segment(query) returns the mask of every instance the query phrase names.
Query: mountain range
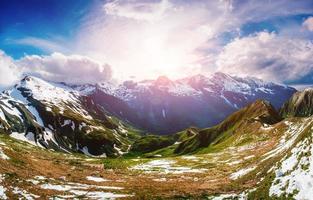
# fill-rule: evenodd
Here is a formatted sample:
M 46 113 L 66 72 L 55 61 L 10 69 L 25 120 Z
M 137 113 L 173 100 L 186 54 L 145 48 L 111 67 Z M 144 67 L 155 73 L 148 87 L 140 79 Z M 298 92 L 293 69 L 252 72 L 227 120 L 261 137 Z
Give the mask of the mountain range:
M 117 155 L 127 151 L 133 141 L 140 136 L 139 132 L 146 133 L 163 134 L 175 133 L 192 126 L 202 128 L 214 125 L 221 121 L 231 113 L 258 99 L 263 99 L 267 100 L 277 107 L 281 106 L 296 90 L 292 88 L 272 83 L 267 83 L 257 79 L 233 77 L 222 73 L 216 73 L 211 78 L 199 75 L 183 79 L 172 81 L 165 77 L 160 77 L 155 81 L 131 82 L 125 82 L 119 85 L 114 85 L 110 83 L 101 83 L 93 85 L 68 85 L 64 83 L 53 83 L 35 77 L 27 76 L 11 89 L 3 92 L 0 97 L 0 125 L 6 131 L 11 132 L 12 136 L 22 139 L 27 140 L 44 147 L 69 152 L 78 151 L 97 156 Z
M 131 81 L 127 81 L 121 84 L 100 83 L 100 84 L 76 87 L 84 94 L 91 97 L 95 103 L 101 106 L 106 110 L 121 119 L 130 123 L 146 132 L 154 133 L 163 135 L 177 132 L 186 128 L 193 126 L 203 128 L 215 125 L 225 119 L 228 115 L 254 101 L 258 99 L 263 99 L 269 101 L 276 108 L 278 108 L 297 91 L 290 87 L 269 82 L 265 82 L 259 79 L 249 77 L 245 78 L 235 77 L 219 72 L 209 77 L 198 75 L 185 78 L 173 81 L 163 76 L 155 80 L 137 82 Z
M 18 197 L 39 195 L 44 198 L 57 197 L 95 199 L 107 198 L 147 199 L 311 199 L 313 180 L 312 156 L 313 120 L 312 115 L 313 89 L 298 91 L 290 87 L 272 83 L 267 83 L 258 79 L 233 77 L 219 72 L 210 77 L 198 76 L 172 81 L 165 77 L 152 81 L 131 82 L 115 85 L 111 83 L 101 83 L 93 85 L 72 85 L 49 82 L 35 77 L 27 76 L 11 89 L 3 92 L 0 97 L 0 175 L 0 198 L 16 197 L 14 191 L 23 188 Z M 146 123 L 152 123 L 151 129 L 144 129 L 143 115 L 148 118 Z M 177 120 L 162 122 L 176 113 Z M 206 121 L 202 127 L 195 123 L 195 119 Z M 176 128 L 161 130 L 162 124 Z M 187 109 L 179 114 L 174 109 Z M 180 129 L 180 124 L 185 121 L 189 122 Z M 200 110 L 206 110 L 207 115 L 201 114 Z M 180 130 L 169 134 L 164 134 L 176 129 Z M 119 195 L 116 190 L 125 193 Z M 215 122 L 208 122 L 215 117 Z

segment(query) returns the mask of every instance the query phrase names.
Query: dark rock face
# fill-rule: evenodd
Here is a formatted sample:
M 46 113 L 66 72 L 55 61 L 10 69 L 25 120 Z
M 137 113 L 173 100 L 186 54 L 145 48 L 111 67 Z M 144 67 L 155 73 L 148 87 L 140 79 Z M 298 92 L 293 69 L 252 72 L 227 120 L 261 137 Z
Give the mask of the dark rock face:
M 308 117 L 312 115 L 313 113 L 313 88 L 309 88 L 302 91 L 297 92 L 284 104 L 280 110 L 280 115 L 285 118 L 286 117 Z

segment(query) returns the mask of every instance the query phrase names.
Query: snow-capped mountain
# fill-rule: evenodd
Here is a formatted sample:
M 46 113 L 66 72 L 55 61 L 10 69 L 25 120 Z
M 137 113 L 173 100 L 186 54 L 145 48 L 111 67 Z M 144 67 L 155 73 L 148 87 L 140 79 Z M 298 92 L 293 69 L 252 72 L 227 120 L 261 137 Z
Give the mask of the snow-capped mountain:
M 131 127 L 135 127 L 146 131 L 163 134 L 180 131 L 191 126 L 196 126 L 200 128 L 211 126 L 223 120 L 226 116 L 251 102 L 261 98 L 267 100 L 278 107 L 296 91 L 292 88 L 251 78 L 239 78 L 220 73 L 217 73 L 210 77 L 200 75 L 173 81 L 165 77 L 160 77 L 156 80 L 136 82 L 128 81 L 121 84 L 101 83 L 94 85 L 68 85 L 64 83 L 52 83 L 35 77 L 27 76 L 11 89 L 0 94 L 0 128 L 10 133 L 12 137 L 27 141 L 42 147 L 69 152 L 82 152 L 89 155 L 103 156 L 107 155 L 111 156 L 118 155 L 128 151 L 133 140 L 138 137 L 137 131 Z
M 24 199 L 65 197 L 74 198 L 83 196 L 90 199 L 113 198 L 141 198 L 144 190 L 150 197 L 163 198 L 176 198 L 178 194 L 186 194 L 186 198 L 206 199 L 311 199 L 313 176 L 312 153 L 313 121 L 312 112 L 303 112 L 299 107 L 309 108 L 312 101 L 311 89 L 296 93 L 285 103 L 286 108 L 280 115 L 268 101 L 258 100 L 233 113 L 218 125 L 204 129 L 196 128 L 189 128 L 178 133 L 165 136 L 155 135 L 144 135 L 133 139 L 130 130 L 117 119 L 111 121 L 99 120 L 100 116 L 111 119 L 107 111 L 99 112 L 91 105 L 96 105 L 89 96 L 83 95 L 90 86 L 73 87 L 47 82 L 31 77 L 26 77 L 19 85 L 1 95 L 1 126 L 8 131 L 0 130 L 0 199 L 14 199 L 18 197 Z M 8 137 L 7 135 L 41 146 L 57 150 L 83 152 L 87 155 L 104 152 L 108 155 L 123 153 L 121 148 L 127 147 L 129 154 L 119 159 L 92 159 L 75 154 L 70 155 L 59 152 L 46 151 Z M 73 140 L 77 140 L 76 146 L 69 148 Z M 85 104 L 85 100 L 91 103 Z M 100 131 L 90 130 L 94 128 Z M 93 152 L 98 148 L 99 152 Z M 109 134 L 115 132 L 114 136 Z
M 236 77 L 218 72 L 209 77 L 198 75 L 173 81 L 165 77 L 160 77 L 156 80 L 142 81 L 141 82 L 127 81 L 121 84 L 100 83 L 95 86 L 76 87 L 82 92 L 90 95 L 94 102 L 102 106 L 119 117 L 130 122 L 136 126 L 147 131 L 162 134 L 176 132 L 191 126 L 196 126 L 202 128 L 217 124 L 230 114 L 235 111 L 258 99 L 263 99 L 269 101 L 275 108 L 279 108 L 296 90 L 293 88 L 269 82 L 265 82 L 259 79 L 249 77 L 245 78 Z
M 77 91 L 63 84 L 58 84 L 49 82 L 33 77 L 26 77 L 12 89 L 4 92 L 0 96 L 0 129 L 3 129 L 13 137 L 24 140 L 39 146 L 67 152 L 82 152 L 89 155 L 105 156 L 108 155 L 117 155 L 124 151 L 126 151 L 129 145 L 129 140 L 127 126 L 98 106 L 94 104 L 92 100 L 86 96 L 82 95 Z

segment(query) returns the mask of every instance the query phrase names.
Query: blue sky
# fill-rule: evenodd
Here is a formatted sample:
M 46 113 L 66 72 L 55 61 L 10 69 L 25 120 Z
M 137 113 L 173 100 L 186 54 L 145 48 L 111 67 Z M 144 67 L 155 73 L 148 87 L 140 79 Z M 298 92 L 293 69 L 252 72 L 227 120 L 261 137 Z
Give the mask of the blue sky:
M 21 74 L 30 73 L 47 79 L 58 80 L 64 78 L 59 75 L 74 76 L 68 73 L 74 68 L 84 74 L 89 73 L 95 73 L 95 69 L 100 70 L 102 77 L 95 79 L 101 81 L 112 78 L 122 80 L 135 77 L 137 79 L 155 78 L 161 75 L 166 75 L 172 78 L 179 78 L 195 73 L 209 74 L 218 71 L 243 76 L 255 76 L 266 80 L 291 84 L 313 84 L 313 62 L 311 58 L 313 54 L 312 44 L 313 34 L 313 1 L 305 0 L 294 1 L 290 0 L 265 1 L 249 0 L 200 1 L 174 0 L 123 0 L 100 1 L 72 0 L 61 1 L 57 0 L 31 0 L 25 1 L 4 0 L 0 2 L 0 47 L 3 61 L 2 74 L 12 72 L 12 77 L 8 82 L 18 79 Z M 75 66 L 69 66 L 68 63 L 75 63 Z M 13 74 L 19 74 L 14 79 Z M 87 75 L 93 79 L 93 74 Z M 77 76 L 72 78 L 77 81 Z
M 94 2 L 83 0 L 69 0 L 65 1 L 51 0 L 30 0 L 24 1 L 8 0 L 0 1 L 1 14 L 0 17 L 0 46 L 5 52 L 15 58 L 19 58 L 26 54 L 37 54 L 48 53 L 42 49 L 34 47 L 30 45 L 24 45 L 14 44 L 14 40 L 30 37 L 40 38 L 48 40 L 54 38 L 60 38 L 66 40 L 74 36 L 77 28 L 86 14 L 91 8 Z

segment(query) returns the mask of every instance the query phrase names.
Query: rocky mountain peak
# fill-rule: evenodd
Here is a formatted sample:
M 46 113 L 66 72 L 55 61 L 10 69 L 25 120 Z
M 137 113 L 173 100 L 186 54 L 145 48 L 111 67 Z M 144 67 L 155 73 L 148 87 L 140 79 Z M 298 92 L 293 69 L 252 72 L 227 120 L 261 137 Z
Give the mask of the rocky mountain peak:
M 167 76 L 159 76 L 154 82 L 155 85 L 160 86 L 165 86 L 172 85 L 173 83 L 172 79 L 171 81 Z
M 302 91 L 299 91 L 293 94 L 291 98 L 283 105 L 280 111 L 281 116 L 286 117 L 308 117 L 312 115 L 313 113 L 313 88 L 308 88 Z

